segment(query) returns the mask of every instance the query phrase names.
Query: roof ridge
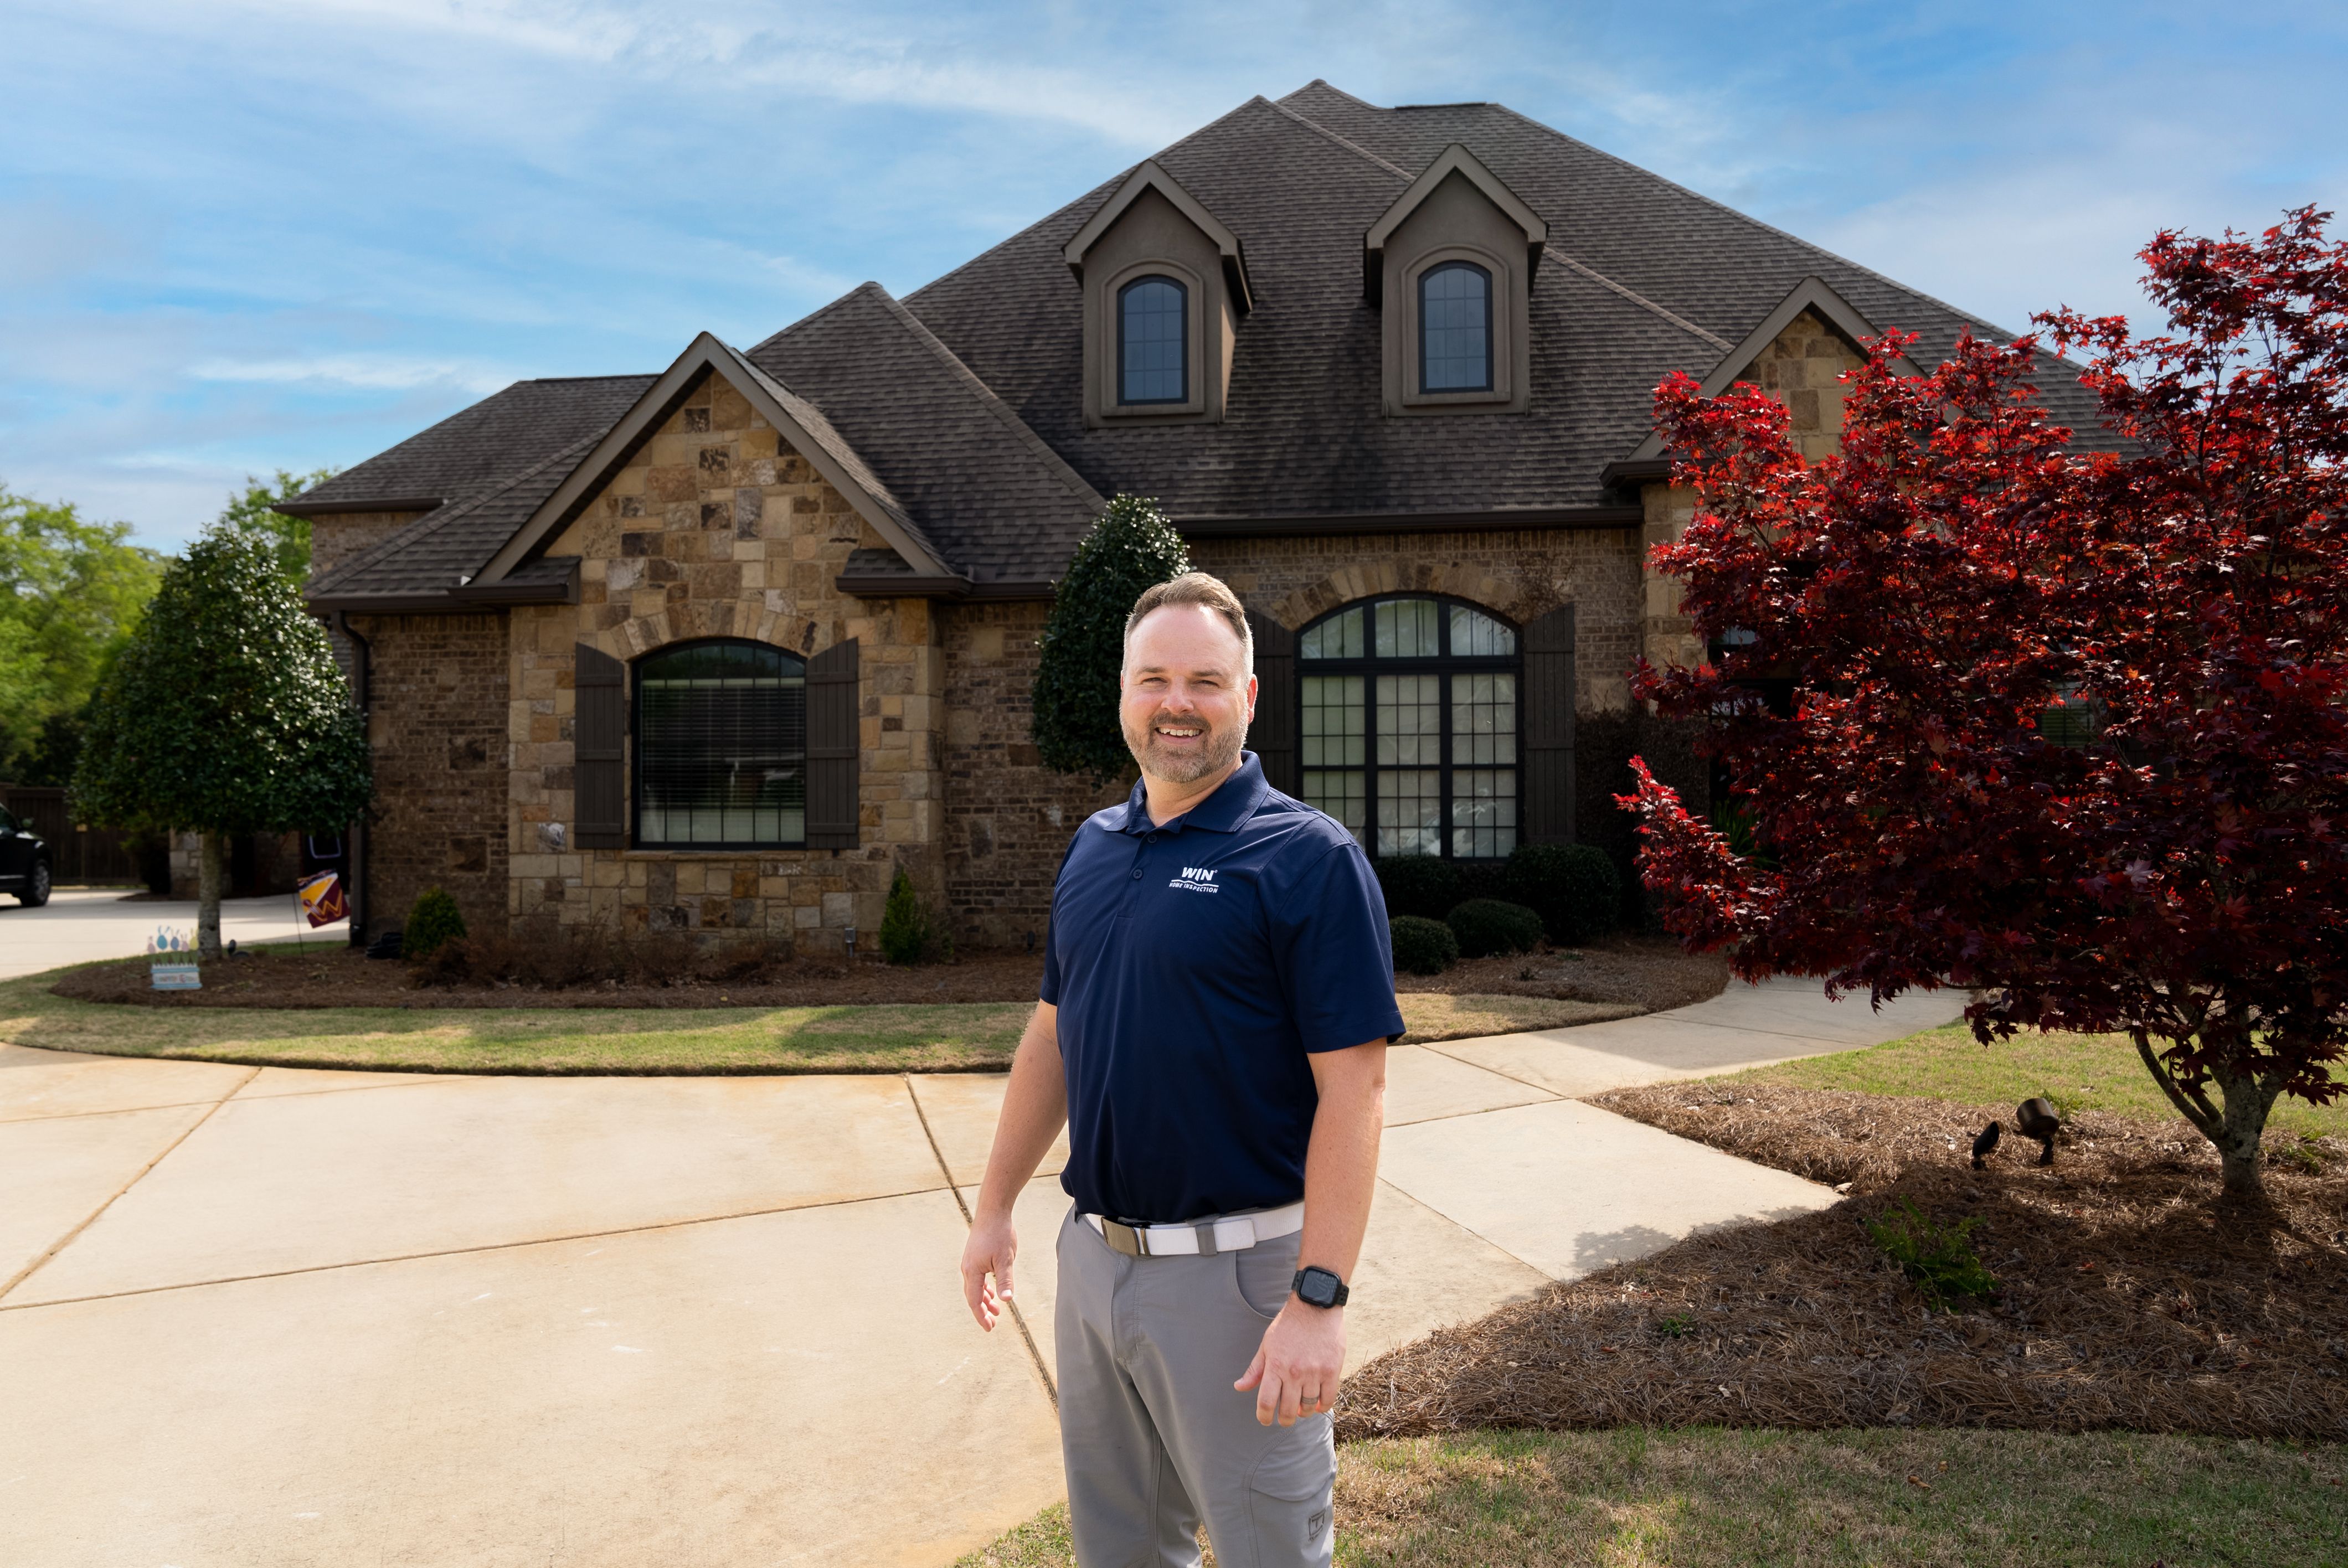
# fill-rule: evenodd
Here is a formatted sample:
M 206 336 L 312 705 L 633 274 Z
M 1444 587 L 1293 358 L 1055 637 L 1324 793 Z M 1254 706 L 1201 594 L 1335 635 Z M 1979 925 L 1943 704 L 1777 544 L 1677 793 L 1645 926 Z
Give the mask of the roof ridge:
M 1042 458 L 1056 477 L 1079 501 L 1097 508 L 1107 504 L 1103 497 L 925 323 L 904 304 L 881 289 L 879 294 L 886 308 L 924 344 L 952 374 L 959 377 L 1004 426 Z
M 305 591 L 329 589 L 339 581 L 438 532 L 449 523 L 473 513 L 488 502 L 504 495 L 567 455 L 592 446 L 610 428 L 594 432 L 552 452 L 503 481 L 459 501 L 438 506 L 371 548 L 345 560 L 305 588 Z
M 1111 196 L 1145 162 L 1157 160 L 1259 103 L 1275 108 L 1279 107 L 1259 94 L 1135 163 L 1122 168 L 1107 179 L 1041 219 L 1017 230 L 994 245 L 917 288 L 906 297 L 908 301 L 915 300 L 1066 213 L 1077 210 L 1104 190 Z
M 597 381 L 656 380 L 659 373 L 607 373 L 599 374 L 567 376 L 541 376 L 525 378 L 517 384 L 561 384 Z
M 845 305 L 852 300 L 869 291 L 878 291 L 884 299 L 890 297 L 885 289 L 875 280 L 866 280 L 804 315 L 794 320 L 747 349 L 738 351 L 746 356 L 755 355 L 790 333 L 817 321 Z
M 1270 101 L 1270 107 L 1290 118 L 1317 132 L 1335 144 L 1357 154 L 1397 176 L 1407 183 L 1416 178 L 1405 169 L 1294 109 L 1279 101 Z
M 1317 77 L 1277 101 L 1283 103 L 1313 87 L 1318 86 L 1365 108 L 1378 112 L 1392 112 L 1390 107 L 1373 104 L 1335 86 L 1325 78 Z
M 1552 248 L 1548 253 L 1619 296 L 1645 309 L 1680 329 L 1712 344 L 1725 354 L 1735 345 L 1731 342 L 1693 323 L 1601 273 L 1575 258 Z
M 1508 115 L 1550 136 L 1694 200 L 1754 228 L 1771 234 L 1945 312 L 1962 322 L 2007 337 L 2015 336 L 2005 328 L 1854 261 L 1628 160 L 1567 134 L 1501 102 L 1485 106 Z

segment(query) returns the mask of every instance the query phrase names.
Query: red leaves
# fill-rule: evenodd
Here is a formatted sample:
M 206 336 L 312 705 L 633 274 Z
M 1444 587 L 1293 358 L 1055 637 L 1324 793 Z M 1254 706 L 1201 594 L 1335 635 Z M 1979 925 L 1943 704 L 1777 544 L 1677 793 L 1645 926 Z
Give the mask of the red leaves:
M 2158 235 L 2142 254 L 2170 333 L 2136 340 L 2123 318 L 2041 317 L 2058 346 L 2093 354 L 2086 371 L 2041 359 L 2031 338 L 2001 347 L 1964 338 L 1931 376 L 1902 379 L 1893 364 L 1912 339 L 1889 335 L 1849 377 L 1839 455 L 1808 465 L 1790 443 L 1784 406 L 1747 388 L 1706 400 L 1684 375 L 1657 389 L 1657 423 L 1699 501 L 1694 521 L 1652 562 L 1676 580 L 1700 635 L 1740 634 L 1713 666 L 1635 671 L 1634 689 L 1666 714 L 1701 722 L 1776 870 L 1743 861 L 1642 767 L 1625 804 L 1641 821 L 1643 876 L 1664 897 L 1666 924 L 1691 944 L 1732 947 L 1741 973 L 1818 972 L 1879 993 L 1941 980 L 1993 988 L 1973 1016 L 1982 1037 L 2031 1023 L 2189 1037 L 2212 1026 L 2233 1045 L 2188 1051 L 2191 1070 L 2282 1071 L 2299 1092 L 2322 1093 L 2348 1030 L 2348 861 L 2338 828 L 2348 810 L 2348 248 L 2324 239 L 2323 215 L 2302 211 L 2258 240 Z M 2079 374 L 2105 412 L 2092 453 L 2043 417 L 2034 381 Z M 1773 713 L 1746 682 L 1791 676 L 1793 711 Z

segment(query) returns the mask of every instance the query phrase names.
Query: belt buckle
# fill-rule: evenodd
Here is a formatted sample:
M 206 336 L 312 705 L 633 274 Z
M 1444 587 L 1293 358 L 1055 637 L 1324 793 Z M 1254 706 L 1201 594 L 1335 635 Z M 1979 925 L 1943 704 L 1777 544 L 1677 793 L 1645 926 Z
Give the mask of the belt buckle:
M 1112 1250 L 1128 1256 L 1138 1257 L 1148 1255 L 1138 1228 L 1119 1223 L 1107 1216 L 1102 1216 L 1101 1223 L 1104 1238 Z

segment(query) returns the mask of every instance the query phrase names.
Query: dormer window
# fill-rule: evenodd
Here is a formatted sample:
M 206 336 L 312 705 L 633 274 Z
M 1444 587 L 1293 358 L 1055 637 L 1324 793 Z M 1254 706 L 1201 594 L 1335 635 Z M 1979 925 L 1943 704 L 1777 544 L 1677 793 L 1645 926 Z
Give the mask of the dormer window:
M 1189 291 L 1181 282 L 1162 275 L 1151 275 L 1123 285 L 1117 295 L 1117 375 L 1120 405 L 1180 405 L 1189 402 L 1188 344 Z
M 1492 323 L 1490 275 L 1485 269 L 1467 261 L 1448 261 L 1426 271 L 1419 280 L 1419 301 L 1421 391 L 1425 393 L 1488 392 L 1492 386 Z

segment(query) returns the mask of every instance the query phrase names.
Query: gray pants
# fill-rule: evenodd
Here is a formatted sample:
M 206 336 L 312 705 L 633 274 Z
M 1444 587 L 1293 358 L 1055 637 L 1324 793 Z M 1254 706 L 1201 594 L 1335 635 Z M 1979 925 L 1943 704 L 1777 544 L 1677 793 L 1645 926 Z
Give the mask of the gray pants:
M 1325 1568 L 1332 1556 L 1334 1455 L 1330 1415 L 1308 1416 L 1289 1429 L 1256 1423 L 1256 1393 L 1233 1390 L 1288 1293 L 1301 1247 L 1301 1234 L 1262 1243 L 1247 1251 L 1206 1256 L 1127 1257 L 1072 1212 L 1059 1231 L 1056 1334 L 1061 1424 L 1074 1544 L 1079 1568 L 1194 1568 L 1200 1562 L 1194 1536 L 1202 1515 L 1220 1568 Z

